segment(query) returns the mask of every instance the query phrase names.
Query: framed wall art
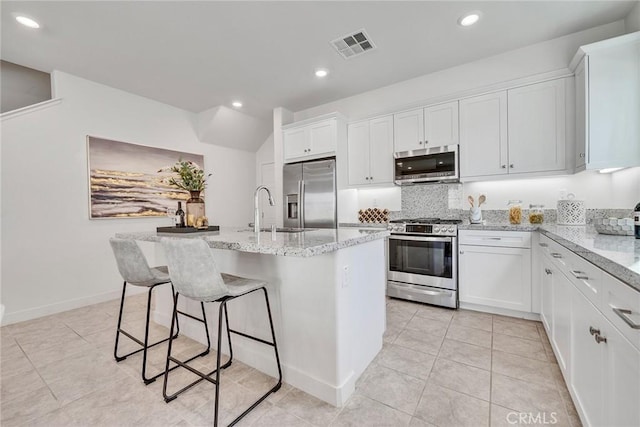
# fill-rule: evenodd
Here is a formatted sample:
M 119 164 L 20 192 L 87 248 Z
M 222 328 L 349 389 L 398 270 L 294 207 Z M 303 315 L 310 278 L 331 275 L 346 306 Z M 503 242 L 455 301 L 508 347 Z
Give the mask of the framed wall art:
M 177 209 L 177 201 L 186 201 L 189 197 L 189 192 L 177 189 L 166 182 L 166 177 L 171 176 L 171 172 L 158 172 L 182 160 L 193 162 L 201 168 L 204 168 L 204 157 L 200 155 L 110 140 L 87 135 L 87 145 L 90 195 L 90 219 L 117 218 L 137 218 L 160 217 L 167 215 L 167 209 Z

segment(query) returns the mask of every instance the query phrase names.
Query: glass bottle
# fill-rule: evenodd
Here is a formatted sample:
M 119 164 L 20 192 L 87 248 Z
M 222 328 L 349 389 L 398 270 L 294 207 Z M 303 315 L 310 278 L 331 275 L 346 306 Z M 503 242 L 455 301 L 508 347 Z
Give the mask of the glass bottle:
M 176 223 L 176 227 L 180 228 L 184 228 L 185 226 L 185 213 L 183 209 L 182 208 L 182 202 L 178 202 L 178 208 L 175 213 Z
M 522 200 L 509 200 L 508 204 L 509 214 L 509 222 L 514 225 L 521 224 L 522 218 Z
M 543 223 L 544 219 L 544 205 L 538 204 L 530 204 L 529 207 L 529 222 L 532 224 L 539 224 Z

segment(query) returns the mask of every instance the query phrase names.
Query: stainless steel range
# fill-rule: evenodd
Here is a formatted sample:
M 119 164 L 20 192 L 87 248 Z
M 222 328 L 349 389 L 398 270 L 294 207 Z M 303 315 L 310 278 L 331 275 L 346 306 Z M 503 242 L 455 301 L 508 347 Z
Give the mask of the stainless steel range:
M 387 291 L 388 296 L 438 305 L 453 308 L 458 308 L 458 295 L 457 226 L 461 220 L 447 220 L 432 218 L 420 218 L 391 221 L 389 227 L 391 234 L 389 238 L 389 257 Z

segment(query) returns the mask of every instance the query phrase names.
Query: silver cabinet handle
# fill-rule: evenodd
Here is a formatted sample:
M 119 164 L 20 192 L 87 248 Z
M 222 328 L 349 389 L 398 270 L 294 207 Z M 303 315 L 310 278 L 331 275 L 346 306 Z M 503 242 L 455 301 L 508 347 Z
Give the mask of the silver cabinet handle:
M 543 242 L 542 242 L 538 244 L 540 245 L 538 246 L 544 247 L 548 247 L 548 244 Z
M 585 156 L 585 153 L 580 153 L 579 157 L 582 158 L 586 157 Z
M 558 253 L 551 253 L 551 256 L 554 258 L 558 259 L 562 258 L 562 255 Z
M 506 165 L 501 165 L 501 168 L 504 169 L 506 168 Z
M 632 314 L 631 310 L 616 308 L 612 306 L 610 306 L 612 309 L 624 322 L 633 329 L 640 329 L 640 324 L 637 324 L 632 321 L 628 316 Z
M 460 254 L 464 254 L 464 251 L 460 250 L 459 252 Z
M 546 269 L 545 267 L 545 272 L 547 275 L 551 275 L 552 273 L 553 272 L 549 269 Z
M 428 144 L 428 140 L 425 140 L 424 143 L 425 145 Z
M 595 334 L 594 339 L 595 337 L 595 340 L 598 344 L 603 343 L 607 343 L 607 338 L 602 336 L 599 334 Z
M 369 180 L 369 177 L 365 177 L 365 180 Z
M 498 240 L 498 241 L 502 239 L 499 237 L 483 237 L 482 240 Z
M 585 275 L 586 273 L 580 271 L 574 270 L 570 270 L 571 274 L 576 278 L 580 280 L 589 280 L 589 277 Z
M 368 178 L 371 180 L 373 180 L 373 177 L 371 176 Z
M 419 141 L 419 145 L 422 145 L 424 143 L 421 141 Z
M 590 334 L 593 335 L 600 334 L 600 330 L 595 328 L 591 326 L 590 325 L 589 330 Z
M 514 168 L 514 164 L 510 164 L 509 166 L 510 168 Z

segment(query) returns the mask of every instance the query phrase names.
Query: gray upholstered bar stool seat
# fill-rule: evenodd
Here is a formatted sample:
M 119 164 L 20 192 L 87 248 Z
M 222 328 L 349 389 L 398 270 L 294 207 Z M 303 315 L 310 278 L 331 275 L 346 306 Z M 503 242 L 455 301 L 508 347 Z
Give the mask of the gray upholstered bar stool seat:
M 119 362 L 136 353 L 143 352 L 142 371 L 142 379 L 146 385 L 163 375 L 164 370 L 150 377 L 146 377 L 147 359 L 148 349 L 167 341 L 169 337 L 149 345 L 149 328 L 152 293 L 155 287 L 165 284 L 171 284 L 167 266 L 150 267 L 144 255 L 135 241 L 125 239 L 111 238 L 110 242 L 120 274 L 124 280 L 123 284 L 114 350 L 114 359 Z M 122 321 L 127 284 L 142 287 L 148 288 L 144 339 L 140 340 L 122 328 Z M 124 335 L 142 347 L 122 356 L 118 356 L 118 349 L 120 334 Z M 171 338 L 176 338 L 179 332 L 179 326 L 177 326 L 175 335 Z M 208 354 L 208 350 L 200 355 Z M 176 325 L 178 325 L 176 316 Z
M 215 369 L 208 373 L 201 372 L 181 361 L 171 356 L 172 338 L 169 342 L 163 391 L 164 398 L 168 402 L 174 399 L 182 392 L 205 380 L 215 385 L 214 427 L 218 425 L 218 415 L 220 388 L 220 372 L 232 364 L 233 352 L 231 342 L 231 333 L 239 335 L 273 347 L 279 377 L 276 384 L 233 421 L 229 425 L 235 424 L 271 394 L 280 389 L 282 382 L 282 374 L 266 286 L 266 282 L 221 273 L 217 267 L 213 253 L 206 242 L 201 239 L 186 239 L 164 238 L 162 241 L 171 279 L 176 290 L 176 296 L 174 302 L 174 314 L 177 310 L 179 295 L 201 302 L 219 302 L 219 306 L 216 365 Z M 264 296 L 271 334 L 271 342 L 230 328 L 226 302 L 261 290 Z M 201 378 L 170 395 L 167 394 L 170 361 L 187 369 Z M 223 313 L 226 327 L 226 333 L 229 346 L 229 359 L 225 364 L 221 364 L 221 350 L 223 330 Z M 173 331 L 174 315 L 172 319 L 171 333 Z

